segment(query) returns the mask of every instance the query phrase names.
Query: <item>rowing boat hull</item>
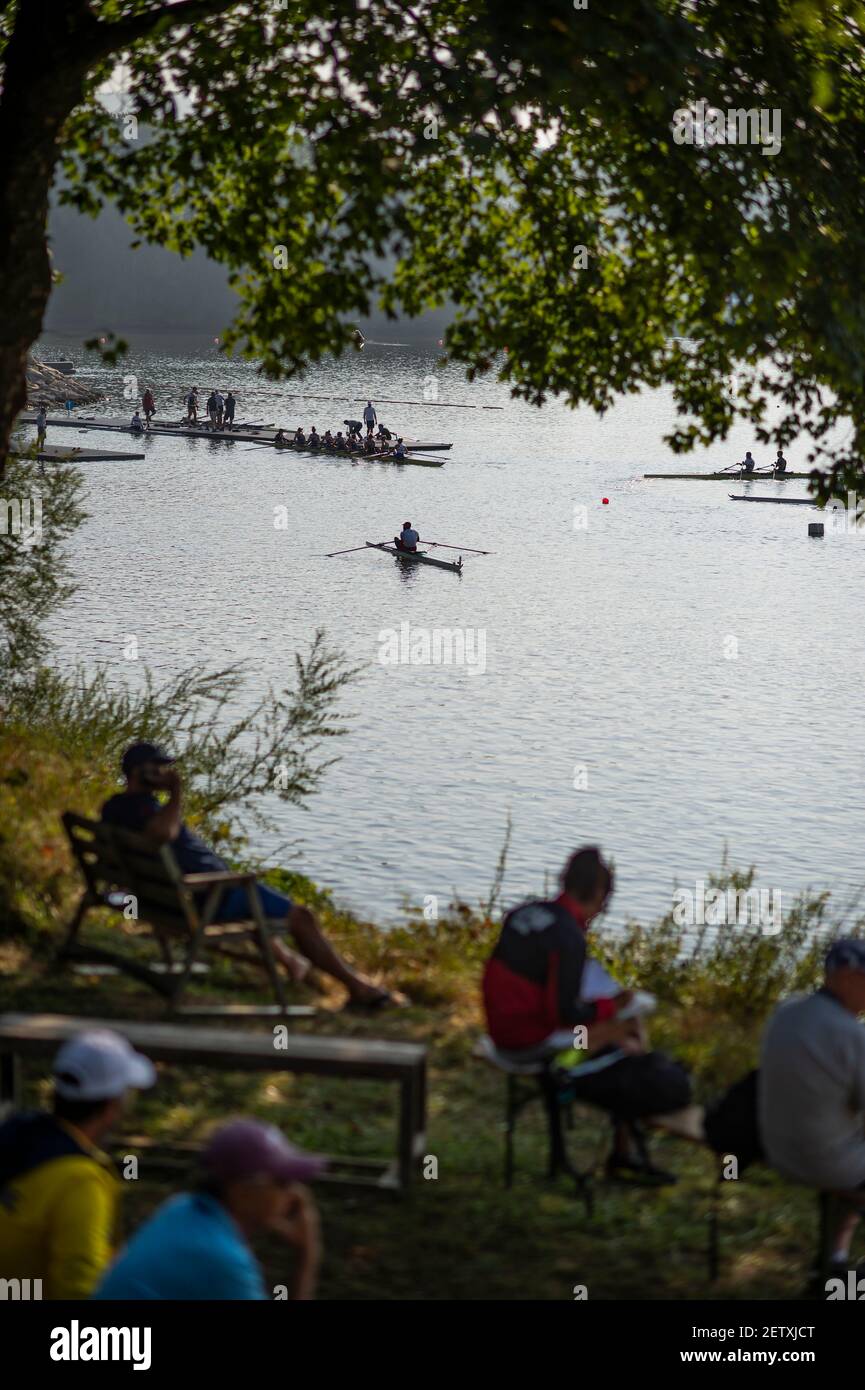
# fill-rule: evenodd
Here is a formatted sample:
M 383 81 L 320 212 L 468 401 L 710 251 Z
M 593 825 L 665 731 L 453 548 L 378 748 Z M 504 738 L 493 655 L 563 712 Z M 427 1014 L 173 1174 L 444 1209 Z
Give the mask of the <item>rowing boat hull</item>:
M 788 472 L 777 474 L 771 472 L 739 473 L 732 471 L 705 474 L 687 473 L 682 474 L 662 473 L 648 473 L 643 475 L 643 479 L 696 480 L 725 481 L 755 481 L 759 480 L 783 482 L 789 479 L 798 480 L 806 480 L 812 477 L 810 473 Z
M 816 505 L 812 499 L 792 498 L 761 497 L 746 495 L 738 495 L 730 494 L 730 500 L 739 500 L 749 502 L 753 502 L 782 505 L 795 505 L 815 507 Z
M 292 444 L 272 446 L 283 452 L 294 452 L 309 457 L 317 458 L 321 457 L 362 461 L 377 464 L 421 466 L 428 467 L 444 467 L 444 460 L 428 458 L 414 457 L 407 455 L 400 458 L 375 454 L 368 454 L 364 451 L 348 450 L 334 450 L 322 448 L 316 450 L 296 449 Z
M 460 573 L 462 569 L 462 557 L 456 562 L 442 560 L 422 552 L 418 552 L 414 554 L 408 554 L 398 551 L 395 547 L 380 543 L 365 542 L 366 546 L 382 551 L 410 564 L 422 563 Z

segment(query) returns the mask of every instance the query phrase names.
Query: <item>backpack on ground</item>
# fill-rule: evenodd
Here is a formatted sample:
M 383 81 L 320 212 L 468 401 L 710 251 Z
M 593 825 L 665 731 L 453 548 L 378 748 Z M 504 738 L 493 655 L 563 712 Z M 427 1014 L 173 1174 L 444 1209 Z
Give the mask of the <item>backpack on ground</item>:
M 722 1096 L 706 1109 L 704 1127 L 707 1140 L 713 1150 L 720 1155 L 732 1155 L 737 1158 L 740 1172 L 752 1163 L 764 1158 L 758 1123 L 758 1070 L 754 1069 L 730 1087 Z

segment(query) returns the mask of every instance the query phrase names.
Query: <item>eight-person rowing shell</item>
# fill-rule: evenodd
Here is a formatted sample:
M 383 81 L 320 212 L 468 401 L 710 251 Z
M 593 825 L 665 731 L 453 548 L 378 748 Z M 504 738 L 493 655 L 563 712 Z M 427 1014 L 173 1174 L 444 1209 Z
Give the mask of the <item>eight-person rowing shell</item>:
M 377 436 L 370 434 L 362 436 L 351 430 L 347 436 L 340 430 L 334 435 L 329 428 L 321 436 L 313 424 L 307 435 L 301 426 L 289 437 L 284 429 L 277 430 L 272 443 L 279 448 L 291 448 L 308 452 L 324 451 L 338 453 L 361 455 L 386 461 L 426 462 L 426 460 L 411 458 L 403 437 L 398 437 L 394 445 L 389 442 L 395 437 L 387 430 Z M 440 466 L 440 461 L 435 461 L 434 466 Z
M 399 552 L 413 554 L 417 552 L 417 547 L 420 539 L 417 531 L 413 529 L 410 521 L 403 522 L 403 528 L 399 536 L 394 538 L 394 544 Z

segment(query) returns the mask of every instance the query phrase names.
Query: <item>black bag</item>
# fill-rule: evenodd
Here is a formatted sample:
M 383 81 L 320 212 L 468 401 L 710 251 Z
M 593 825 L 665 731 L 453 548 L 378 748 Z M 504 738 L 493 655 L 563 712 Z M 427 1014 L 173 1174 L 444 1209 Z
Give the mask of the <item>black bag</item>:
M 758 1070 L 754 1069 L 730 1087 L 726 1093 L 706 1110 L 704 1125 L 706 1137 L 713 1150 L 720 1155 L 732 1155 L 737 1158 L 740 1171 L 765 1157 L 760 1137 L 758 1123 Z

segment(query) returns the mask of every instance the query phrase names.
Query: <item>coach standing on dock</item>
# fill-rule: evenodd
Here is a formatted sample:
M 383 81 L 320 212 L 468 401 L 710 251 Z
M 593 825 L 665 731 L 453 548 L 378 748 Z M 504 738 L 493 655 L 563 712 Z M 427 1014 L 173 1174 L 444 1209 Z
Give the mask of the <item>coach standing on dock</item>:
M 371 401 L 368 401 L 363 413 L 363 420 L 366 426 L 367 434 L 369 437 L 373 434 L 375 426 L 377 422 L 377 415 Z

